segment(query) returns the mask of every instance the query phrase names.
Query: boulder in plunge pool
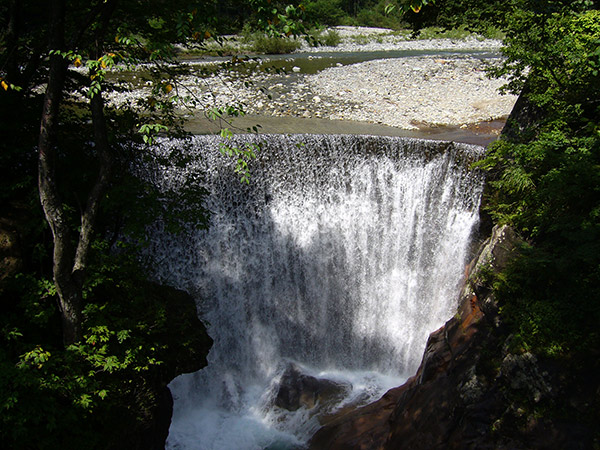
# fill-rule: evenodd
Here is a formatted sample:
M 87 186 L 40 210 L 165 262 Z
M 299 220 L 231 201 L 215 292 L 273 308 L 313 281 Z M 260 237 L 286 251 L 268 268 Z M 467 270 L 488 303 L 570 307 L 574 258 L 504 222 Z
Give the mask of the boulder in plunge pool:
M 277 395 L 275 399 L 275 405 L 279 407 L 290 411 L 294 411 L 302 407 L 309 409 L 313 408 L 318 404 L 322 404 L 335 403 L 341 400 L 351 387 L 346 384 L 315 377 L 302 373 L 299 367 L 294 364 L 290 364 L 281 377 L 278 388 Z

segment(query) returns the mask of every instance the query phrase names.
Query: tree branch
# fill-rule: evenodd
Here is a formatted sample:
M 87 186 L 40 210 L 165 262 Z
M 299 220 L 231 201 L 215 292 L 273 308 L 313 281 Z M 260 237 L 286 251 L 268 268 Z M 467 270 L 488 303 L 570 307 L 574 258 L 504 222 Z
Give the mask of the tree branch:
M 87 258 L 89 251 L 93 229 L 95 224 L 99 209 L 100 203 L 109 183 L 112 170 L 112 159 L 108 137 L 108 132 L 104 112 L 104 103 L 100 92 L 91 98 L 90 106 L 91 108 L 96 148 L 98 153 L 99 166 L 99 171 L 97 179 L 93 187 L 88 196 L 86 208 L 81 217 L 81 227 L 78 244 L 73 267 L 73 272 L 80 279 L 86 266 Z
M 91 97 L 90 104 L 95 143 L 99 162 L 99 172 L 95 183 L 88 195 L 86 207 L 81 216 L 81 225 L 78 244 L 74 260 L 73 271 L 74 276 L 83 284 L 83 277 L 90 248 L 92 235 L 102 198 L 109 184 L 112 168 L 112 158 L 108 136 L 108 131 L 104 111 L 104 104 L 102 93 L 98 92 Z M 103 42 L 108 24 L 117 4 L 117 0 L 111 0 L 100 3 L 97 13 L 100 13 L 100 25 L 97 29 L 95 39 L 97 43 Z M 99 57 L 103 49 L 97 46 L 95 58 Z

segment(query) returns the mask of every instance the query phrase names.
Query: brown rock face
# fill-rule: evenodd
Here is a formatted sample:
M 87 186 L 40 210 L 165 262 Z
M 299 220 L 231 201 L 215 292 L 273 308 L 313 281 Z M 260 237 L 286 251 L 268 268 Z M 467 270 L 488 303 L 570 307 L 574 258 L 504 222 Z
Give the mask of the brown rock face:
M 507 263 L 517 240 L 511 228 L 494 228 L 491 238 L 483 245 L 474 261 L 468 267 L 469 278 L 461 294 L 461 301 L 457 314 L 438 330 L 430 335 L 419 371 L 402 386 L 391 390 L 378 401 L 340 417 L 317 432 L 310 444 L 311 449 L 345 450 L 356 449 L 419 449 L 478 448 L 501 448 L 488 437 L 496 417 L 502 414 L 503 406 L 499 400 L 499 393 L 483 369 L 478 366 L 483 349 L 495 339 L 494 334 L 499 322 L 497 318 L 497 308 L 487 289 L 482 275 L 485 271 L 502 269 Z

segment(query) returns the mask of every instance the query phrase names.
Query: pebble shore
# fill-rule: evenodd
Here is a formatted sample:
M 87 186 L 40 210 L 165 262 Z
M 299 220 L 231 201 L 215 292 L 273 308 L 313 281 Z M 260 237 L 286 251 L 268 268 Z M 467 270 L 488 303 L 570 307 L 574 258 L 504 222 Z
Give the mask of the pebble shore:
M 450 39 L 446 38 L 434 39 L 412 39 L 408 36 L 395 34 L 390 29 L 363 27 L 340 26 L 333 28 L 341 40 L 337 46 L 333 47 L 328 46 L 310 47 L 305 42 L 297 52 L 360 52 L 406 50 L 482 50 L 499 51 L 502 45 L 501 40 L 491 39 L 485 39 L 472 36 L 462 39 Z
M 347 37 L 336 47 L 303 48 L 299 51 L 309 51 L 316 54 L 308 58 L 319 58 L 321 52 L 345 52 L 405 50 L 431 51 L 432 56 L 413 56 L 390 59 L 380 59 L 345 65 L 340 63 L 316 73 L 304 73 L 300 63 L 286 73 L 267 73 L 258 71 L 247 77 L 233 71 L 218 72 L 208 77 L 185 76 L 173 92 L 194 99 L 188 106 L 187 113 L 202 114 L 207 108 L 232 104 L 241 105 L 247 114 L 281 117 L 298 117 L 349 120 L 382 124 L 405 129 L 447 125 L 460 126 L 507 117 L 516 101 L 516 96 L 499 94 L 498 90 L 506 81 L 487 78 L 485 71 L 487 66 L 501 63 L 500 57 L 481 56 L 478 52 L 469 56 L 465 51 L 480 51 L 498 52 L 500 41 L 471 39 L 453 41 L 448 39 L 426 40 L 408 40 L 386 35 L 379 39 L 361 44 Z M 116 103 L 133 100 L 121 94 L 111 100 Z M 133 96 L 139 96 L 151 88 L 142 86 Z M 372 30 L 374 36 L 383 33 Z M 361 29 L 364 34 L 370 29 Z
M 307 80 L 313 91 L 322 93 L 320 97 L 313 97 L 313 101 L 325 101 L 335 106 L 328 118 L 373 122 L 406 129 L 415 129 L 421 126 L 462 125 L 506 117 L 510 112 L 517 98 L 511 95 L 499 96 L 498 89 L 504 84 L 504 80 L 489 80 L 485 72 L 486 65 L 500 62 L 492 60 L 483 61 L 472 57 L 450 56 L 446 57 L 416 57 L 388 60 L 376 60 L 344 67 L 337 67 L 325 70 Z

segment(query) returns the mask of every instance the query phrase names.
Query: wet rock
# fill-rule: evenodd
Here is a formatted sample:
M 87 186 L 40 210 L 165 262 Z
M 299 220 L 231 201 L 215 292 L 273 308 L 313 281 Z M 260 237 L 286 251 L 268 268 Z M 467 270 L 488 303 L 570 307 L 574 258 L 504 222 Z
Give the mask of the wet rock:
M 298 366 L 291 363 L 282 376 L 279 385 L 277 395 L 275 401 L 275 405 L 281 408 L 293 411 L 303 407 L 310 409 L 314 408 L 317 404 L 330 403 L 339 401 L 350 388 L 348 385 L 303 374 Z
M 194 372 L 206 366 L 208 353 L 213 343 L 197 314 L 195 301 L 187 292 L 149 282 L 139 287 L 144 296 L 152 302 L 159 302 L 164 305 L 164 330 L 155 338 L 166 346 L 157 356 L 164 362 L 152 369 L 148 373 L 133 380 L 132 390 L 136 397 L 128 407 L 136 415 L 132 417 L 123 417 L 121 429 L 110 430 L 114 435 L 112 439 L 120 444 L 119 448 L 154 450 L 163 449 L 169 432 L 173 407 L 173 399 L 167 384 L 180 374 Z

